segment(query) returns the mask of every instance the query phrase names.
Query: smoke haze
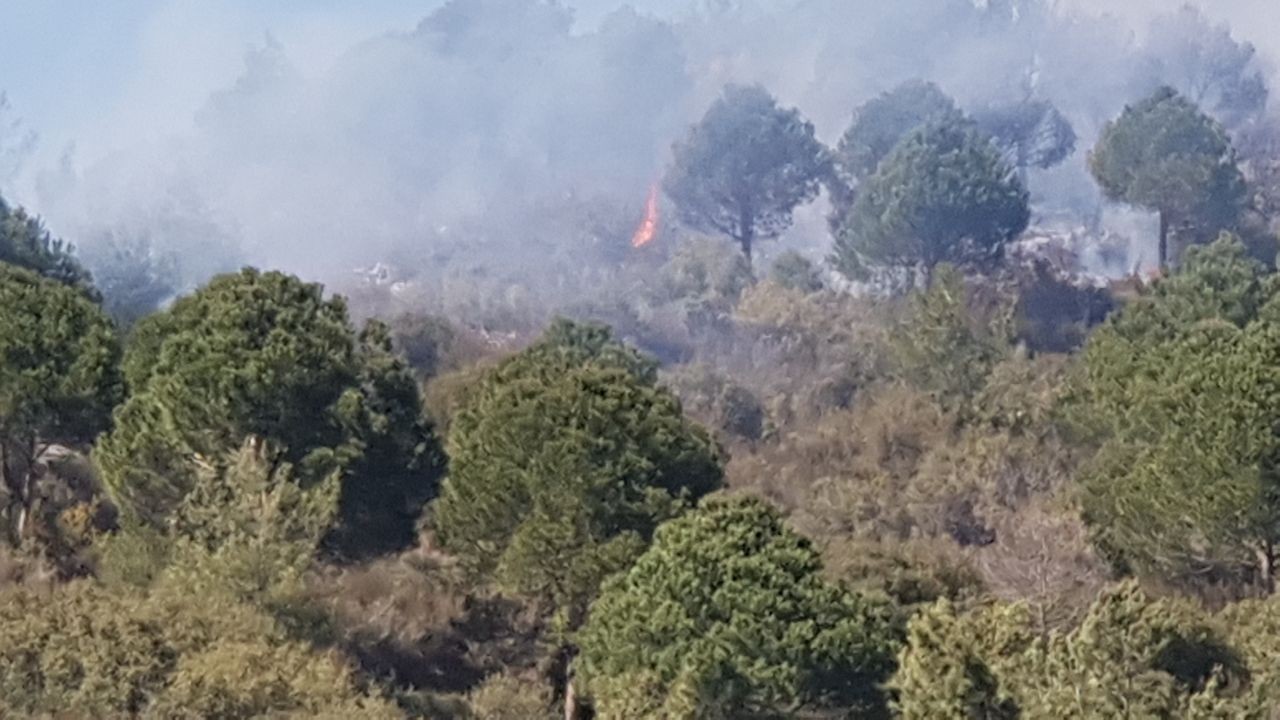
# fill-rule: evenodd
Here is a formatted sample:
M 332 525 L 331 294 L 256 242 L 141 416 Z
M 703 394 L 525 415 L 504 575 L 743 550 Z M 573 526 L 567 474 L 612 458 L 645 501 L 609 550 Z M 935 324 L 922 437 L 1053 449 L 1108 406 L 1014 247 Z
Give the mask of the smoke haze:
M 448 264 L 530 273 L 532 259 L 574 230 L 546 220 L 561 208 L 611 215 L 600 232 L 625 245 L 644 208 L 646 190 L 660 174 L 672 143 L 728 82 L 759 82 L 812 120 L 825 142 L 836 143 L 856 105 L 906 79 L 931 78 L 970 109 L 1036 94 L 1057 104 L 1073 122 L 1086 149 L 1102 124 L 1128 102 L 1162 82 L 1181 82 L 1170 67 L 1141 61 L 1153 18 L 1178 11 L 1182 3 L 1024 0 L 666 0 L 618 5 L 602 0 L 558 4 L 524 0 L 456 0 L 452 2 L 272 3 L 123 2 L 109 10 L 73 11 L 70 3 L 20 0 L 10 9 L 18 41 L 0 49 L 0 90 L 9 89 L 12 109 L 0 116 L 0 130 L 18 116 L 40 139 L 16 172 L 0 172 L 0 192 L 42 214 L 52 229 L 89 251 L 108 238 L 140 238 L 176 258 L 185 285 L 245 262 L 281 268 L 319 279 L 345 278 L 354 267 L 386 261 L 427 269 Z M 1268 71 L 1280 9 L 1255 0 L 1220 0 L 1201 9 L 1214 24 L 1229 22 L 1237 39 L 1255 42 L 1262 52 L 1256 67 Z M 1066 166 L 1032 178 L 1038 206 L 1083 208 L 1100 204 L 1078 153 Z M 806 209 L 788 241 L 820 255 L 827 247 L 821 206 Z

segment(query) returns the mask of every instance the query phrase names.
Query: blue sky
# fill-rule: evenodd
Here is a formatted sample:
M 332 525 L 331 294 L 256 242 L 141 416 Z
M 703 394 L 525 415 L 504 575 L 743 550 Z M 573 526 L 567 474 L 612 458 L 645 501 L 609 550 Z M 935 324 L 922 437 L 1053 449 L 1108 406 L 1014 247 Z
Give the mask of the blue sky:
M 246 49 L 270 33 L 283 44 L 291 60 L 306 72 L 321 72 L 341 53 L 360 40 L 382 32 L 410 29 L 444 0 L 4 0 L 0 29 L 0 91 L 6 91 L 17 114 L 41 135 L 41 154 L 57 153 L 74 140 L 81 157 L 115 145 L 119 136 L 137 132 L 140 122 L 152 126 L 157 133 L 180 129 L 208 94 L 234 80 Z M 622 2 L 618 0 L 567 0 L 586 25 Z M 631 0 L 630 4 L 651 12 L 674 11 L 691 7 L 693 0 Z
M 214 2 L 166 0 L 7 0 L 3 14 L 3 39 L 0 43 L 0 90 L 6 90 L 17 112 L 44 135 L 63 140 L 85 129 L 86 120 L 108 118 L 121 112 L 120 102 L 157 93 L 163 106 L 172 101 L 179 107 L 212 89 L 211 82 L 238 71 L 243 50 L 270 31 L 291 49 L 328 61 L 352 41 L 382 31 L 410 27 L 439 3 L 432 0 L 361 0 L 357 3 L 334 0 L 221 0 Z M 187 109 L 160 107 L 159 112 Z

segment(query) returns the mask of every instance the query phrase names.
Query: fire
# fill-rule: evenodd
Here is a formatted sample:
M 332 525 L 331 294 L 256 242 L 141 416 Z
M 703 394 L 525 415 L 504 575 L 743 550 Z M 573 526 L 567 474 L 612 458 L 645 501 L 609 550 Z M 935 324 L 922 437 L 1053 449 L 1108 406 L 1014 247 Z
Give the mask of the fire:
M 655 237 L 659 220 L 659 208 L 658 187 L 655 183 L 651 188 L 648 196 L 644 218 L 641 224 L 637 229 L 632 239 L 632 246 L 639 249 L 650 243 Z

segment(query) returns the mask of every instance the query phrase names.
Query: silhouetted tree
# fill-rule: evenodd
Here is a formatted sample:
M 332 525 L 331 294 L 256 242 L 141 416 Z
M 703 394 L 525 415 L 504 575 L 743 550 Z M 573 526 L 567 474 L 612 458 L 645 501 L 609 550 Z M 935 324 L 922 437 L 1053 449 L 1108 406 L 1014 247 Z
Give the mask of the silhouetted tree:
M 842 180 L 851 188 L 874 174 L 882 161 L 906 136 L 922 126 L 932 122 L 960 118 L 962 114 L 955 102 L 934 83 L 916 80 L 906 82 L 864 103 L 855 110 L 852 123 L 841 138 L 835 154 L 836 165 Z
M 1077 136 L 1071 124 L 1054 105 L 1048 102 L 1032 100 L 988 109 L 975 115 L 975 121 L 980 129 L 987 133 L 1002 151 L 1006 162 L 1019 171 L 1020 177 L 1025 185 L 1027 169 L 1048 169 L 1061 163 L 1075 151 Z
M 855 203 L 837 227 L 835 249 L 831 259 L 835 267 L 853 280 L 877 279 L 912 285 L 922 276 L 927 283 L 935 266 L 944 261 L 966 269 L 989 270 L 1002 259 L 1005 245 L 1019 235 L 1029 223 L 1028 194 L 993 144 L 967 121 L 953 118 L 923 126 L 906 137 L 861 187 Z
M 749 260 L 756 241 L 775 238 L 791 225 L 793 209 L 819 195 L 820 181 L 830 168 L 827 149 L 815 138 L 814 128 L 797 110 L 780 108 L 774 98 L 760 86 L 729 86 L 685 139 L 674 146 L 674 160 L 665 177 L 664 189 L 676 204 L 681 220 L 697 230 L 724 234 L 737 242 Z
M 1106 125 L 1089 159 L 1092 173 L 1108 198 L 1159 212 L 1160 222 L 1158 254 L 1161 268 L 1170 263 L 1169 236 L 1175 227 L 1188 231 L 1193 238 L 1212 238 L 1221 230 L 1233 228 L 1242 211 L 1247 190 L 1232 147 L 1222 127 L 1174 89 L 1166 87 L 1136 105 L 1127 107 L 1119 117 Z

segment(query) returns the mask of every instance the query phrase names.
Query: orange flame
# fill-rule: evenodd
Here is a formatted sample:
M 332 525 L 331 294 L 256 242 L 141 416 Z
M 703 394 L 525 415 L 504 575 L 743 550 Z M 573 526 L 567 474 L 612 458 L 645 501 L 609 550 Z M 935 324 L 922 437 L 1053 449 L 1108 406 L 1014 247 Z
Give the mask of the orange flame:
M 645 215 L 641 224 L 637 229 L 632 239 L 632 246 L 639 249 L 650 243 L 655 238 L 660 217 L 659 216 L 658 187 L 655 183 L 650 189 L 646 205 Z

